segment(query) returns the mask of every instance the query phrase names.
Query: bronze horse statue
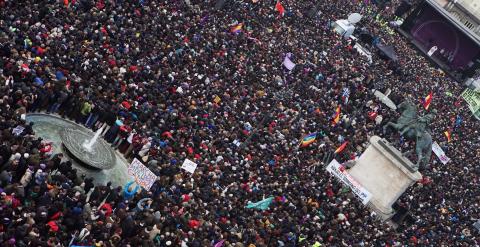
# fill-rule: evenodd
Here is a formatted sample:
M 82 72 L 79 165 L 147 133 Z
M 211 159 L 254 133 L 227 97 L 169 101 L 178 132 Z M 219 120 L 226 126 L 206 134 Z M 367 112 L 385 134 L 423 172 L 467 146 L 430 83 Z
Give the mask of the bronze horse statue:
M 396 123 L 389 122 L 383 127 L 384 133 L 388 127 L 391 127 L 398 131 L 404 137 L 408 140 L 416 140 L 416 146 L 415 151 L 418 158 L 414 168 L 418 169 L 420 166 L 423 167 L 427 165 L 430 159 L 432 151 L 432 138 L 428 128 L 428 126 L 435 116 L 436 111 L 434 110 L 429 114 L 422 116 L 418 116 L 418 109 L 416 105 L 408 100 L 398 105 L 398 110 L 401 111 L 401 115 L 398 119 Z

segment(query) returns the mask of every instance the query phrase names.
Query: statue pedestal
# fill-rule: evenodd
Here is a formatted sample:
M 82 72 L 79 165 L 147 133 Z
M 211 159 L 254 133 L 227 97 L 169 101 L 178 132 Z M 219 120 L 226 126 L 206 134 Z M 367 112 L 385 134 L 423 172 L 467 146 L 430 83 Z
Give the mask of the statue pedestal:
M 385 140 L 377 136 L 373 136 L 370 140 L 370 145 L 356 162 L 355 166 L 348 171 L 350 175 L 372 194 L 372 198 L 367 205 L 384 220 L 390 219 L 394 213 L 392 206 L 405 191 L 410 186 L 422 178 L 421 174 L 413 168 L 414 164 L 406 158 L 395 148 Z

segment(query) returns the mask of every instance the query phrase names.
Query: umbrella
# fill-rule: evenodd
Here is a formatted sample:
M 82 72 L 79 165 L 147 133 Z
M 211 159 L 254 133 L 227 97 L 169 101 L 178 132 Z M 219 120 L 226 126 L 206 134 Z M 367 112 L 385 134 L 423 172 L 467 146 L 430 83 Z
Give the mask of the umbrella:
M 382 92 L 375 90 L 374 93 L 375 96 L 384 104 L 388 107 L 393 110 L 396 110 L 397 108 L 396 104 L 389 98 L 388 99 L 389 91 L 391 90 L 387 90 L 386 94 L 383 94 Z

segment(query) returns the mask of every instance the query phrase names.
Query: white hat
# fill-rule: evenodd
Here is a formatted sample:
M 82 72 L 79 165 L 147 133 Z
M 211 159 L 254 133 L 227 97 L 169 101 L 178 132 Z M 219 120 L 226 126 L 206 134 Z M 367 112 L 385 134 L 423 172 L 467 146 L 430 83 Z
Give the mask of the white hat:
M 166 241 L 166 245 L 169 246 L 173 243 L 170 241 Z

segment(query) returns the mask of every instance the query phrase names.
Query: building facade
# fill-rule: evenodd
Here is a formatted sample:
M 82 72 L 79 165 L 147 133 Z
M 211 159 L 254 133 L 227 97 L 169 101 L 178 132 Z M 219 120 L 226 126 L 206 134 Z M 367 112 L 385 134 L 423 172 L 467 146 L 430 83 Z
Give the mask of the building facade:
M 437 2 L 456 19 L 456 21 L 463 25 L 473 33 L 480 38 L 480 1 L 476 0 L 453 0 L 449 1 L 441 0 L 437 0 Z

